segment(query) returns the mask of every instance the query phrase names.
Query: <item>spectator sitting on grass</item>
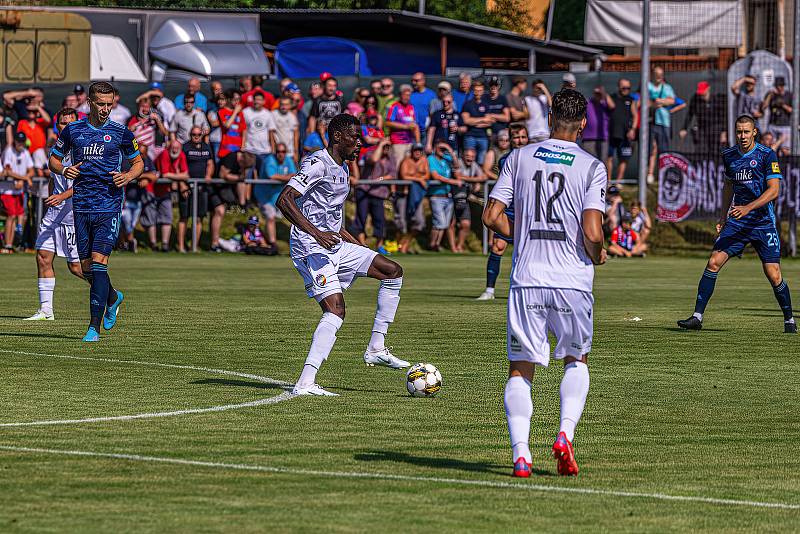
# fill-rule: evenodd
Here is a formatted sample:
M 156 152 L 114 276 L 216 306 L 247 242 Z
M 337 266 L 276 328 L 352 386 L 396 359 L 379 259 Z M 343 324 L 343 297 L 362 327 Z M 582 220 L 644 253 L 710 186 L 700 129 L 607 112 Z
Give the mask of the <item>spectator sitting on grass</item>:
M 612 233 L 610 242 L 608 248 L 609 255 L 620 257 L 644 256 L 647 249 L 647 245 L 641 242 L 638 234 L 631 228 L 631 219 L 629 215 L 625 215 L 622 219 L 620 226 L 617 226 Z
M 648 239 L 651 231 L 651 221 L 647 209 L 643 207 L 639 201 L 635 201 L 631 203 L 630 213 L 631 221 L 631 228 L 636 232 L 639 237 L 639 243 L 645 245 Z
M 248 220 L 248 225 L 242 236 L 242 249 L 246 254 L 267 255 L 274 255 L 278 252 L 274 248 L 269 246 L 266 239 L 259 226 L 259 218 L 256 216 L 251 216 Z

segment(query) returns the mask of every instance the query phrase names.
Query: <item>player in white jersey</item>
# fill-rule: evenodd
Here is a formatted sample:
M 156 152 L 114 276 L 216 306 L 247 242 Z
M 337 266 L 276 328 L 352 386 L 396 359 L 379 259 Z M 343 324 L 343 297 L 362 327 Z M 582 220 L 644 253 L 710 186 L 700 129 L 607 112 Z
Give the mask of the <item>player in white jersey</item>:
M 529 440 L 532 411 L 531 386 L 535 365 L 548 366 L 550 359 L 549 330 L 558 339 L 553 358 L 564 360 L 564 375 L 560 386 L 561 408 L 560 431 L 552 448 L 557 461 L 560 475 L 578 475 L 572 444 L 575 429 L 583 410 L 589 386 L 587 356 L 591 349 L 593 330 L 592 318 L 594 265 L 606 261 L 602 228 L 607 177 L 605 165 L 576 145 L 576 141 L 586 123 L 586 99 L 573 89 L 564 89 L 554 95 L 550 115 L 551 138 L 513 151 L 500 174 L 483 215 L 484 225 L 501 234 L 515 236 L 508 305 L 507 348 L 510 365 L 504 400 L 511 442 L 515 476 L 528 477 L 532 470 Z M 513 221 L 504 211 L 513 202 L 515 211 Z
M 380 280 L 375 318 L 370 341 L 363 357 L 368 366 L 379 365 L 397 369 L 408 367 L 409 363 L 392 355 L 384 342 L 389 325 L 393 322 L 399 302 L 403 271 L 400 265 L 361 245 L 343 226 L 344 203 L 350 191 L 348 163 L 356 159 L 361 148 L 360 125 L 355 117 L 345 114 L 334 116 L 328 126 L 329 146 L 312 154 L 303 161 L 300 171 L 290 180 L 279 196 L 278 206 L 283 215 L 292 223 L 290 239 L 290 254 L 294 264 L 304 281 L 307 294 L 321 305 L 323 315 L 313 335 L 312 342 L 305 364 L 293 392 L 299 395 L 337 396 L 316 384 L 316 374 L 332 349 L 345 316 L 345 304 L 343 293 L 353 282 L 356 277 L 366 276 Z
M 51 173 L 49 188 L 49 196 L 44 200 L 47 210 L 40 225 L 35 246 L 38 275 L 38 287 L 40 304 L 37 313 L 23 320 L 54 320 L 53 303 L 53 296 L 56 282 L 53 264 L 56 255 L 66 258 L 70 272 L 83 280 L 82 271 L 77 249 L 72 208 L 72 181 L 63 176 Z M 62 131 L 70 123 L 78 119 L 77 112 L 74 108 L 63 108 L 58 114 L 58 130 Z M 67 165 L 72 163 L 67 161 Z

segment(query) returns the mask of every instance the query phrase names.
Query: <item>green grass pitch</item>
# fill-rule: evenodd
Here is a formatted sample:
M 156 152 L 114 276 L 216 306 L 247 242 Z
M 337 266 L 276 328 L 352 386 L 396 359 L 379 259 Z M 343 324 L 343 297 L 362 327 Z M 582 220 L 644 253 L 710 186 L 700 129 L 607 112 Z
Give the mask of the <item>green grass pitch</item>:
M 483 288 L 485 258 L 429 255 L 398 258 L 406 270 L 401 305 L 388 340 L 400 357 L 437 364 L 445 378 L 442 392 L 433 399 L 409 398 L 405 392 L 403 372 L 365 367 L 361 358 L 373 319 L 376 281 L 360 280 L 346 295 L 348 316 L 318 381 L 342 395 L 338 398 L 300 398 L 258 402 L 284 393 L 280 386 L 256 377 L 293 382 L 302 364 L 319 314 L 287 257 L 140 255 L 113 256 L 110 271 L 114 284 L 127 294 L 118 326 L 92 347 L 79 342 L 88 320 L 87 289 L 59 263 L 55 322 L 27 323 L 19 319 L 37 309 L 34 257 L 25 254 L 2 258 L 0 342 L 0 532 L 86 531 L 447 532 L 470 531 L 796 531 L 800 529 L 800 348 L 797 337 L 782 334 L 782 317 L 756 259 L 734 260 L 722 271 L 702 332 L 678 332 L 674 321 L 691 313 L 702 258 L 654 258 L 612 261 L 598 270 L 595 285 L 595 341 L 590 363 L 592 386 L 575 442 L 581 473 L 577 479 L 558 478 L 548 452 L 558 428 L 559 363 L 537 371 L 533 390 L 535 410 L 532 430 L 535 476 L 523 481 L 512 479 L 502 395 L 507 369 L 504 351 L 507 257 L 497 300 L 483 304 L 473 300 Z M 161 417 L 25 426 L 16 424 L 198 410 L 247 403 L 258 405 Z M 800 262 L 786 261 L 783 274 L 800 303 Z

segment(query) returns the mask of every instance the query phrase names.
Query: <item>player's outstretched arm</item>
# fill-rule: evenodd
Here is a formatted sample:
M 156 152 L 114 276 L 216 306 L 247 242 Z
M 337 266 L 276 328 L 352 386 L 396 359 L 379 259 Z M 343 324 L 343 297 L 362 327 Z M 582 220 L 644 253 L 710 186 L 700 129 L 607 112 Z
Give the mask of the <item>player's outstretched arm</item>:
M 507 206 L 502 202 L 494 198 L 490 198 L 484 211 L 482 217 L 482 222 L 487 228 L 505 236 L 513 236 L 513 224 L 506 213 Z
M 607 256 L 606 250 L 603 248 L 604 238 L 602 227 L 603 212 L 595 209 L 585 209 L 582 214 L 582 222 L 584 246 L 587 253 L 595 265 L 601 265 L 605 263 Z
M 332 232 L 323 232 L 316 228 L 302 213 L 297 205 L 297 200 L 302 196 L 301 193 L 289 185 L 286 185 L 283 189 L 278 199 L 277 206 L 285 218 L 302 231 L 310 235 L 322 246 L 327 249 L 331 249 L 340 241 L 341 237 L 339 234 Z

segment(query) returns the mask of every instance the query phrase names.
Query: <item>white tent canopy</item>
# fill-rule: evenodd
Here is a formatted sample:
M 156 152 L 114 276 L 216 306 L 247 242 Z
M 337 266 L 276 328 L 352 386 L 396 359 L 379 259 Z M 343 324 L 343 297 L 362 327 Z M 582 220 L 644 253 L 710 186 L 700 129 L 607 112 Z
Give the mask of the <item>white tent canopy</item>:
M 143 82 L 147 81 L 138 64 L 123 41 L 118 37 L 109 35 L 91 34 L 91 81 L 124 81 Z

